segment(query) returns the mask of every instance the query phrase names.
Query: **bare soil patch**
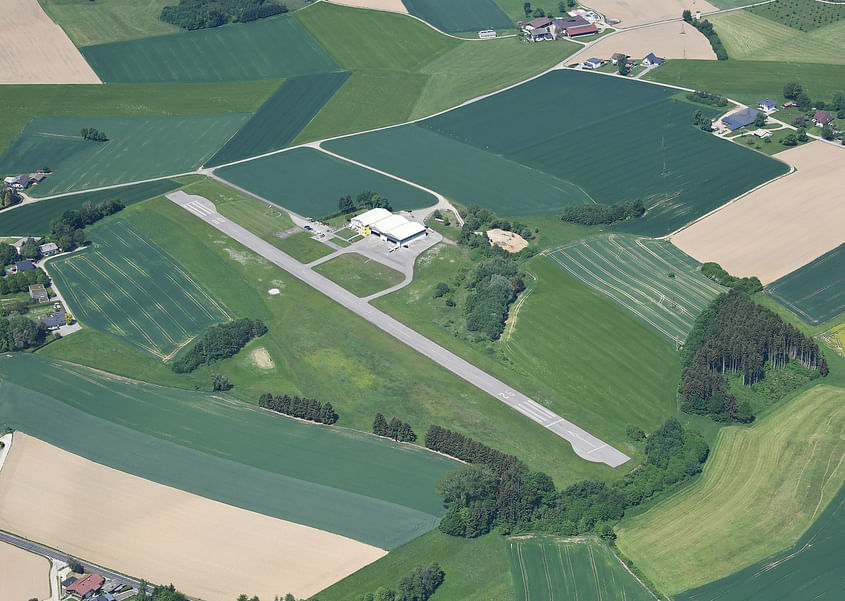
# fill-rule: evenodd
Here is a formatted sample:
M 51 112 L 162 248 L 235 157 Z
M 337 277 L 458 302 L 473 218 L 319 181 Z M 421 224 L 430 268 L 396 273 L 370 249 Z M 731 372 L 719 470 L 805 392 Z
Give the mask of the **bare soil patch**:
M 62 84 L 101 83 L 97 76 L 62 29 L 48 17 L 36 0 L 2 0 L 3 17 L 0 21 L 0 38 L 3 42 L 0 52 L 0 84 Z
M 250 359 L 252 363 L 261 369 L 272 369 L 274 366 L 274 362 L 265 347 L 259 347 L 250 352 Z
M 231 601 L 246 590 L 267 600 L 291 591 L 297 598 L 310 596 L 386 554 L 380 549 L 340 536 L 240 509 L 133 476 L 98 464 L 18 432 L 0 476 L 0 529 L 20 534 L 73 555 L 154 582 L 171 582 L 186 594 L 209 601 Z
M 672 22 L 616 33 L 602 38 L 576 55 L 568 62 L 583 61 L 592 57 L 609 60 L 613 54 L 619 52 L 627 54 L 639 60 L 652 52 L 661 58 L 678 59 L 685 58 L 689 59 L 716 60 L 716 56 L 707 38 L 697 30 L 689 25 L 676 22 Z
M 758 189 L 672 236 L 671 241 L 682 250 L 700 261 L 715 261 L 734 276 L 757 276 L 765 285 L 793 271 L 845 242 L 845 171 L 845 150 L 817 141 L 809 144 L 779 153 L 776 157 L 795 167 L 796 171 Z
M 45 558 L 18 548 L 10 544 L 0 542 L 0 597 L 0 601 L 22 601 L 33 598 L 44 599 L 50 596 L 49 576 L 50 566 L 49 561 Z
M 698 0 L 695 4 L 690 0 L 654 0 L 650 1 L 636 0 L 588 0 L 586 5 L 604 15 L 608 19 L 617 19 L 621 20 L 620 27 L 628 27 L 661 21 L 674 18 L 680 18 L 683 11 L 688 9 L 692 11 L 699 10 L 705 13 L 718 10 L 715 6 L 703 0 Z
M 491 243 L 500 247 L 511 253 L 515 253 L 520 251 L 528 246 L 528 242 L 519 235 L 513 232 L 498 229 L 487 230 L 486 234 Z
M 402 13 L 408 15 L 408 11 L 401 0 L 329 0 L 330 3 L 346 6 Z

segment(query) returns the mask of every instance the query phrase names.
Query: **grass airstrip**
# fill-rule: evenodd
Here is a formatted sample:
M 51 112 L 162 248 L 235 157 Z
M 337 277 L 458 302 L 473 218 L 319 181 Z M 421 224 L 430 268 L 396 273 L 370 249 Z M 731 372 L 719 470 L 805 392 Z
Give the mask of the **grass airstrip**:
M 818 385 L 791 400 L 750 427 L 731 426 L 721 430 L 700 479 L 641 514 L 623 520 L 617 528 L 619 548 L 666 593 L 673 594 L 723 578 L 794 544 L 835 497 L 845 481 L 845 408 L 841 403 L 843 389 L 826 385 Z

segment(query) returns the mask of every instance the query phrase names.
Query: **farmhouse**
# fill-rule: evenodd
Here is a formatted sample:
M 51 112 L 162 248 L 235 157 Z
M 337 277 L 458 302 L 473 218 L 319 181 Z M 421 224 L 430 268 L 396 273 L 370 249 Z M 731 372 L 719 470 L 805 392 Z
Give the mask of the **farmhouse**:
M 770 99 L 763 99 L 758 104 L 758 108 L 766 114 L 770 114 L 777 109 L 777 105 L 774 100 Z
M 50 256 L 58 253 L 60 248 L 54 243 L 51 242 L 46 244 L 38 246 L 42 255 L 46 256 Z
M 90 573 L 81 577 L 65 589 L 67 593 L 78 599 L 86 599 L 90 597 L 97 591 L 98 591 L 105 581 L 103 577 L 95 573 Z
M 40 302 L 45 302 L 49 301 L 49 296 L 45 287 L 43 284 L 33 284 L 28 286 L 29 292 L 31 298 Z
M 817 126 L 822 127 L 834 121 L 834 116 L 826 111 L 817 110 L 813 117 L 813 121 Z
M 758 114 L 758 110 L 751 108 L 746 108 L 725 116 L 721 119 L 722 123 L 728 130 L 733 131 L 749 125 L 753 124 Z
M 350 220 L 350 226 L 364 236 L 372 234 L 398 245 L 406 244 L 411 241 L 427 235 L 427 229 L 419 223 L 411 221 L 400 215 L 392 214 L 384 208 L 377 208 L 366 212 Z
M 12 176 L 4 178 L 4 182 L 10 187 L 17 190 L 22 190 L 27 188 L 30 184 L 30 175 L 22 175 Z
M 584 18 L 580 16 L 573 16 L 568 18 L 558 19 L 554 21 L 555 32 L 564 34 L 569 37 L 575 37 L 597 33 L 598 29 L 594 23 L 590 23 Z
M 552 24 L 553 23 L 551 19 L 545 17 L 541 17 L 528 22 L 523 24 L 522 29 L 527 33 L 536 30 L 543 30 L 547 31 Z
M 582 68 L 595 69 L 601 67 L 605 62 L 600 59 L 596 58 L 592 58 L 588 59 L 582 63 Z
M 652 52 L 645 57 L 642 61 L 642 64 L 646 66 L 657 66 L 661 65 L 665 62 L 665 58 L 658 57 Z

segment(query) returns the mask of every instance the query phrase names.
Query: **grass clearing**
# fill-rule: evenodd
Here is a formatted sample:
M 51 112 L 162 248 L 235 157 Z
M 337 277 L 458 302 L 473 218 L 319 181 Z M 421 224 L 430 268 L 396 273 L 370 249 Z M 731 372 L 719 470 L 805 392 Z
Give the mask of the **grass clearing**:
M 171 4 L 173 0 L 110 0 L 94 3 L 89 0 L 39 0 L 46 13 L 63 29 L 77 46 L 83 46 L 179 32 L 180 28 L 160 20 L 159 16 L 163 7 Z
M 719 294 L 727 290 L 700 274 L 698 262 L 665 241 L 610 234 L 583 239 L 556 249 L 548 255 L 560 267 L 585 284 L 605 295 L 673 341 L 679 343 L 684 341 L 701 311 Z
M 772 296 L 803 320 L 813 325 L 818 325 L 833 319 L 845 312 L 845 243 L 801 268 L 779 279 L 766 287 L 765 292 Z
M 619 561 L 607 545 L 592 540 L 574 541 L 549 537 L 520 536 L 508 539 L 507 546 L 514 583 L 514 596 L 517 601 L 564 599 L 575 599 L 586 601 L 602 601 L 606 599 L 623 599 L 631 601 L 653 601 L 653 595 L 635 579 Z
M 201 82 L 236 81 L 290 77 L 338 70 L 337 64 L 293 16 L 283 15 L 248 23 L 229 24 L 220 27 L 85 47 L 81 49 L 86 59 L 104 82 Z
M 433 528 L 444 509 L 433 484 L 457 465 L 454 461 L 411 445 L 404 445 L 348 429 L 311 424 L 275 414 L 225 396 L 167 388 L 118 377 L 89 368 L 35 356 L 18 354 L 0 359 L 0 422 L 24 431 L 47 442 L 88 459 L 169 486 L 252 511 L 339 534 L 389 550 Z
M 242 114 L 161 117 L 109 118 L 41 118 L 33 120 L 0 158 L 0 172 L 32 172 L 47 164 L 54 172 L 30 193 L 38 197 L 165 176 L 190 171 L 201 166 L 250 116 Z M 82 140 L 80 130 L 85 127 L 95 127 L 109 136 L 109 142 L 96 142 Z
M 118 219 L 96 229 L 90 236 L 95 245 L 91 248 L 51 261 L 50 269 L 76 317 L 88 326 L 131 341 L 140 348 L 162 359 L 168 359 L 208 326 L 229 319 L 231 314 L 211 294 L 170 256 L 128 224 Z
M 436 199 L 428 193 L 393 179 L 311 148 L 301 148 L 216 170 L 217 175 L 270 201 L 304 216 L 320 218 L 338 211 L 338 198 L 348 194 L 354 197 L 362 191 L 372 190 L 389 199 L 394 210 L 401 210 L 426 207 L 436 203 Z
M 512 29 L 515 25 L 499 6 L 492 0 L 463 0 L 459 3 L 448 0 L 403 0 L 410 14 L 418 17 L 430 23 L 442 31 L 451 33 L 475 31 L 485 29 Z
M 215 166 L 262 154 L 283 148 L 292 142 L 344 83 L 349 76 L 348 72 L 311 75 L 288 79 L 258 110 L 253 116 L 208 162 L 208 166 Z
M 401 283 L 404 279 L 404 275 L 393 269 L 357 253 L 346 253 L 317 266 L 315 270 L 359 297 L 366 297 Z
M 694 484 L 659 502 L 645 513 L 623 520 L 617 528 L 619 548 L 666 593 L 673 594 L 725 577 L 794 544 L 837 494 L 845 480 L 845 408 L 841 403 L 843 389 L 819 384 L 779 407 L 750 428 L 735 426 L 722 428 L 701 477 Z

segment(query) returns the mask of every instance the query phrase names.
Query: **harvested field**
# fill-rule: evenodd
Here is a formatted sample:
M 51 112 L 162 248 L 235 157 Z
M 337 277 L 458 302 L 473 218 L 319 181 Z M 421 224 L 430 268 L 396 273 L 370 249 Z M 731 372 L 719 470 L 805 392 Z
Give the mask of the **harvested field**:
M 99 84 L 100 80 L 63 30 L 50 19 L 36 0 L 3 0 L 3 17 L 0 21 L 0 37 L 3 41 L 3 51 L 0 55 L 0 84 Z
M 667 242 L 611 234 L 577 241 L 554 250 L 548 256 L 559 266 L 587 285 L 608 297 L 673 341 L 683 342 L 701 311 L 724 289 L 701 274 L 697 263 Z
M 515 253 L 520 251 L 528 246 L 528 242 L 518 234 L 500 229 L 496 228 L 487 231 L 486 234 L 491 244 L 499 246 L 509 252 Z
M 639 0 L 588 0 L 586 4 L 592 9 L 604 14 L 607 19 L 620 19 L 619 27 L 630 27 L 670 19 L 680 18 L 684 9 L 693 9 L 693 4 L 687 0 L 656 0 L 652 2 L 643 2 Z M 694 6 L 695 10 L 700 10 L 704 13 L 719 10 L 710 3 L 704 0 L 699 0 Z
M 329 0 L 331 3 L 351 7 L 394 12 L 406 14 L 409 12 L 401 0 Z
M 734 276 L 757 276 L 764 285 L 790 273 L 843 243 L 845 236 L 842 226 L 845 221 L 845 172 L 842 168 L 845 151 L 818 141 L 780 153 L 778 157 L 796 168 L 795 172 L 764 186 L 671 236 L 672 243 L 701 262 L 715 261 Z
M 26 599 L 44 599 L 50 597 L 50 586 L 49 581 L 50 563 L 46 558 L 26 551 L 7 543 L 0 542 L 0 586 L 0 601 L 22 601 Z
M 567 63 L 585 60 L 592 57 L 608 60 L 615 52 L 622 52 L 639 59 L 653 51 L 659 57 L 670 59 L 678 59 L 682 58 L 693 59 L 716 60 L 716 56 L 707 38 L 696 29 L 686 24 L 682 27 L 681 23 L 671 22 L 625 31 L 602 38 L 567 61 Z
M 510 29 L 516 26 L 493 0 L 402 0 L 408 9 L 409 13 L 422 19 L 442 31 L 454 33 L 476 31 L 484 29 Z
M 0 527 L 77 556 L 155 582 L 170 582 L 189 595 L 211 601 L 231 601 L 245 589 L 268 599 L 282 591 L 290 591 L 298 597 L 307 597 L 385 555 L 386 551 L 337 535 L 240 509 L 99 465 L 17 431 L 8 460 L 0 474 Z M 32 512 L 33 503 L 40 509 Z

